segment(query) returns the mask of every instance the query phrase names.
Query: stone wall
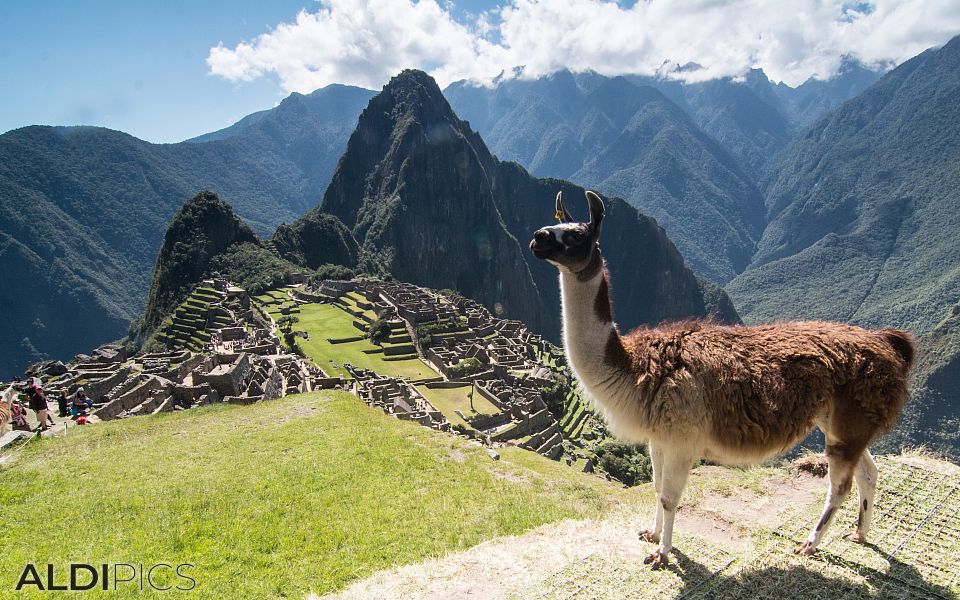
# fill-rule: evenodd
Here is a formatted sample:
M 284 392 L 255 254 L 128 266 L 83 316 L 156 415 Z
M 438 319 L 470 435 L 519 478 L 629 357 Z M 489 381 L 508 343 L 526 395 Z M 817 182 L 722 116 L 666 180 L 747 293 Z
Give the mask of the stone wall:
M 93 415 L 104 421 L 115 418 L 123 412 L 128 411 L 148 400 L 152 394 L 168 386 L 172 388 L 172 383 L 167 380 L 152 376 L 146 376 L 147 379 L 131 390 L 111 400 L 107 404 L 95 411 Z
M 217 364 L 209 373 L 194 373 L 193 380 L 195 384 L 208 383 L 221 397 L 236 396 L 242 392 L 244 379 L 249 375 L 251 367 L 249 356 L 245 353 L 240 353 L 233 362 Z M 229 360 L 233 355 L 221 355 L 224 359 Z

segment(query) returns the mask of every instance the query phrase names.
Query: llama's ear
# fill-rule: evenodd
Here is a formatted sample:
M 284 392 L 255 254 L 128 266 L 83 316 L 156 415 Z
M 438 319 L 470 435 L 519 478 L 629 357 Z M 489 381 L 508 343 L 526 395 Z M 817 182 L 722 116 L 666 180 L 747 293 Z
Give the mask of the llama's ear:
M 572 217 L 565 208 L 562 201 L 562 191 L 559 191 L 556 197 L 556 218 L 559 222 L 564 223 L 573 221 Z
M 590 214 L 590 226 L 596 230 L 599 230 L 604 214 L 604 204 L 600 197 L 595 193 L 589 190 L 585 192 L 588 202 Z

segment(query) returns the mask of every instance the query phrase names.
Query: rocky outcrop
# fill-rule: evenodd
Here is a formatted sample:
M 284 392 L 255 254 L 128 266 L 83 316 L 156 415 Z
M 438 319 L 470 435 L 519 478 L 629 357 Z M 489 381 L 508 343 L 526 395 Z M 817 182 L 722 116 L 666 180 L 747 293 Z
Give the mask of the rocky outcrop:
M 323 213 L 315 209 L 291 225 L 284 224 L 279 226 L 272 239 L 274 246 L 282 257 L 293 262 L 314 269 L 325 264 L 334 264 L 352 267 L 356 266 L 359 250 L 358 244 L 349 229 L 335 216 Z
M 145 332 L 157 326 L 189 292 L 193 285 L 200 281 L 214 258 L 224 253 L 230 246 L 240 243 L 260 243 L 252 229 L 237 217 L 230 206 L 221 200 L 212 192 L 201 192 L 186 202 L 175 214 L 167 230 L 157 260 L 142 326 Z

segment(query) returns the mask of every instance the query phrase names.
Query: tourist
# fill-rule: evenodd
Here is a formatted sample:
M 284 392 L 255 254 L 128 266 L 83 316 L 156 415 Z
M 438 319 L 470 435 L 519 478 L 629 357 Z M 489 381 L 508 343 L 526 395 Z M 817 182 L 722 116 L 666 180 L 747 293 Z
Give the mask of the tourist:
M 58 398 L 58 416 L 63 417 L 69 416 L 69 405 L 70 401 L 68 397 L 66 388 L 61 388 L 59 397 Z
M 71 417 L 74 421 L 79 417 L 86 417 L 88 414 L 88 407 L 85 401 L 84 402 L 85 396 L 81 398 L 79 392 L 74 398 L 70 408 Z
M 48 428 L 48 418 L 53 425 L 52 418 L 49 414 L 47 400 L 37 378 L 34 378 L 28 389 L 29 408 L 35 412 L 39 425 L 39 431 L 46 431 Z
M 12 402 L 11 409 L 11 415 L 13 427 L 14 430 L 27 431 L 31 431 L 27 419 L 27 410 L 18 399 Z
M 86 396 L 84 388 L 79 387 L 76 393 L 76 398 L 79 404 L 88 409 L 93 407 L 93 402 L 90 398 Z

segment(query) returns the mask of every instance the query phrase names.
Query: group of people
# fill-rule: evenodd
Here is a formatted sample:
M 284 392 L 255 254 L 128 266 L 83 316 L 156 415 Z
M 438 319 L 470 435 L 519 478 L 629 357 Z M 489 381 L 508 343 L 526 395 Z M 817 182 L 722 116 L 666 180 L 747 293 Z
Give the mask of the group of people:
M 4 391 L 0 400 L 0 435 L 4 435 L 9 425 L 15 430 L 31 431 L 27 418 L 27 409 L 35 411 L 38 424 L 37 433 L 45 431 L 56 423 L 50 413 L 47 399 L 39 379 L 35 377 L 28 379 L 24 394 L 27 400 L 27 408 L 23 404 L 17 389 L 11 385 Z M 63 418 L 68 417 L 80 424 L 85 423 L 94 402 L 85 394 L 84 388 L 80 387 L 71 399 L 66 388 L 61 389 L 58 398 L 58 415 Z

